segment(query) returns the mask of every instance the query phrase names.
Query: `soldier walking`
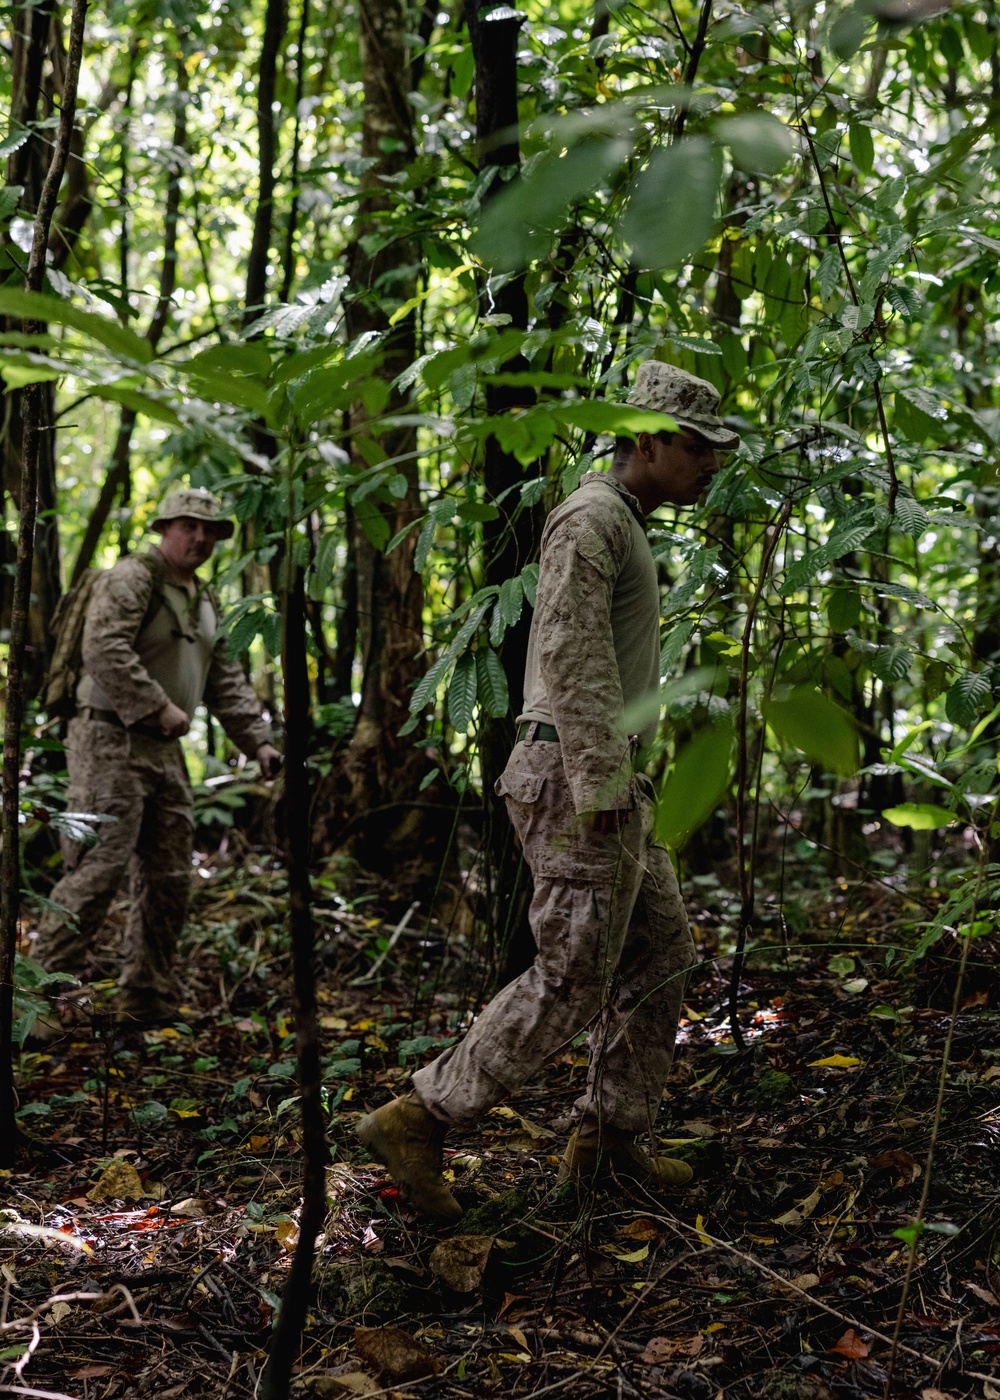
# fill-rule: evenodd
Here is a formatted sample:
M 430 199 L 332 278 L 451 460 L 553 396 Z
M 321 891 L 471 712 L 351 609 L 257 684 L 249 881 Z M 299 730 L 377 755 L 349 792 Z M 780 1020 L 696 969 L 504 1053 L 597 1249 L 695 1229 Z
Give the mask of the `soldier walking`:
M 641 366 L 628 403 L 672 416 L 679 430 L 618 439 L 611 473 L 591 472 L 549 517 L 542 537 L 538 585 L 515 748 L 498 783 L 535 882 L 530 921 L 538 951 L 533 967 L 500 991 L 460 1042 L 413 1075 L 411 1092 L 370 1113 L 358 1125 L 359 1136 L 417 1208 L 444 1219 L 458 1219 L 462 1209 L 442 1178 L 442 1144 L 449 1128 L 472 1125 L 492 1104 L 519 1088 L 544 1060 L 589 1025 L 589 1074 L 575 1109 L 576 1125 L 563 1160 L 562 1175 L 583 1186 L 612 1171 L 658 1187 L 684 1184 L 692 1174 L 687 1163 L 645 1152 L 639 1137 L 652 1129 L 671 1063 L 684 986 L 695 953 L 669 853 L 655 840 L 653 785 L 633 767 L 637 750 L 653 741 L 659 721 L 659 587 L 646 532 L 646 517 L 664 503 L 695 505 L 718 469 L 717 450 L 738 447 L 739 439 L 718 416 L 719 396 L 713 386 L 672 366 L 651 360 Z
M 241 751 L 258 759 L 266 776 L 276 771 L 281 761 L 259 701 L 238 664 L 229 659 L 224 638 L 218 638 L 219 606 L 215 595 L 198 580 L 196 571 L 209 560 L 217 541 L 232 536 L 235 525 L 221 514 L 221 503 L 205 489 L 185 489 L 168 494 L 153 525 L 161 535 L 159 548 L 122 559 L 113 569 L 97 577 L 87 608 L 82 647 L 83 674 L 76 689 L 76 713 L 68 728 L 68 809 L 110 817 L 98 825 L 96 843 L 91 846 L 63 837 L 64 874 L 51 893 L 52 907 L 40 921 L 33 954 L 47 970 L 83 975 L 110 903 L 128 869 L 130 898 L 116 1014 L 139 1023 L 154 1024 L 175 1016 L 179 997 L 173 966 L 176 943 L 185 919 L 190 887 L 194 821 L 192 791 L 179 738 L 188 732 L 195 709 L 203 701 Z

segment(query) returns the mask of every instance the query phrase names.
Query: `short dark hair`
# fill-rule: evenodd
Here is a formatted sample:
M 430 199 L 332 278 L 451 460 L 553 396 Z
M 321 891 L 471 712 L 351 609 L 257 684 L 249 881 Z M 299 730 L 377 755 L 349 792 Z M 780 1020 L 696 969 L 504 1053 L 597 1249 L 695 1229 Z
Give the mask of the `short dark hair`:
M 622 435 L 616 436 L 613 461 L 613 465 L 624 465 L 631 457 L 636 445 L 636 438 L 629 436 Z M 651 435 L 668 446 L 675 435 L 673 432 L 662 430 Z

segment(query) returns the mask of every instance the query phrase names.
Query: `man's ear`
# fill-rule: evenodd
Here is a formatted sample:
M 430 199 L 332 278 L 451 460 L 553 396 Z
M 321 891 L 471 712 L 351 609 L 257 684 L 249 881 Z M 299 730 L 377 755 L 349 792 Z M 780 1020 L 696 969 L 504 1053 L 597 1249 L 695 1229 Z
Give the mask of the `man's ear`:
M 641 431 L 637 434 L 636 445 L 638 450 L 645 460 L 652 462 L 655 455 L 655 449 L 654 438 L 652 434 L 646 431 Z

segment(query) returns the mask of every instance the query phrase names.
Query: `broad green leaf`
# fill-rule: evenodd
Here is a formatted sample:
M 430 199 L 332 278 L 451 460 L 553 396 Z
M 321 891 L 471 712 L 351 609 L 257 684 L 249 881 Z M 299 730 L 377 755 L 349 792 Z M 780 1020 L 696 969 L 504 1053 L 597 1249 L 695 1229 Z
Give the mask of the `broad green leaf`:
M 852 161 L 857 169 L 863 174 L 869 174 L 873 168 L 874 158 L 874 147 L 872 134 L 869 127 L 859 122 L 851 122 L 848 129 L 849 145 Z
M 101 385 L 94 388 L 94 396 L 102 400 L 117 402 L 153 420 L 165 422 L 175 426 L 181 426 L 181 420 L 175 411 L 167 402 L 130 388 L 121 388 L 115 385 Z
M 937 805 L 928 803 L 904 803 L 882 811 L 882 815 L 885 820 L 898 827 L 907 827 L 918 830 L 932 830 L 949 826 L 956 820 L 955 813 Z
M 908 674 L 913 661 L 912 653 L 904 646 L 885 645 L 878 648 L 869 660 L 869 667 L 875 675 L 886 684 L 892 684 Z
M 92 312 L 84 311 L 53 295 L 29 292 L 9 285 L 0 287 L 0 314 L 48 324 L 57 324 L 71 328 L 108 349 L 114 356 L 145 364 L 152 358 L 152 350 L 148 341 L 116 322 Z
M 702 247 L 712 233 L 715 221 L 716 201 L 721 173 L 721 155 L 705 136 L 696 136 L 656 150 L 646 168 L 638 177 L 622 222 L 622 235 L 631 246 L 636 261 L 643 266 L 656 269 L 675 266 Z
M 415 687 L 409 706 L 411 713 L 416 714 L 432 699 L 443 677 L 455 660 L 464 650 L 478 629 L 490 604 L 490 598 L 475 605 L 441 656 L 431 666 Z
M 16 363 L 0 359 L 0 375 L 4 380 L 8 389 L 19 389 L 31 384 L 57 380 L 64 371 L 47 368 L 41 365 Z
M 895 283 L 886 290 L 886 297 L 892 307 L 909 322 L 917 319 L 922 306 L 921 299 L 915 290 L 907 286 Z
M 188 362 L 190 367 L 198 372 L 213 370 L 239 375 L 249 374 L 267 378 L 271 368 L 271 358 L 263 342 L 256 341 L 213 346 L 194 357 Z M 324 346 L 324 353 L 328 353 Z
M 920 538 L 926 529 L 929 522 L 927 511 L 912 497 L 901 495 L 896 499 L 894 524 L 897 529 L 908 535 L 915 540 Z
M 633 434 L 643 431 L 654 433 L 661 431 L 676 431 L 677 422 L 667 414 L 603 400 L 596 400 L 554 401 L 538 406 L 538 410 L 566 424 L 595 433 Z
M 523 584 L 520 575 L 502 581 L 497 599 L 496 608 L 500 613 L 506 626 L 514 626 L 520 619 L 524 598 Z
M 734 730 L 730 719 L 696 735 L 678 754 L 673 766 L 662 783 L 658 797 L 655 820 L 656 833 L 660 841 L 676 849 L 713 811 L 728 786 Z
M 578 141 L 567 150 L 556 149 L 547 154 L 524 175 L 511 181 L 488 201 L 472 245 L 475 252 L 487 266 L 497 269 L 515 270 L 544 254 L 567 207 L 576 200 L 593 195 L 607 183 L 612 174 L 628 157 L 632 144 L 630 134 L 604 134 Z
M 268 408 L 268 391 L 262 383 L 243 374 L 231 374 L 202 365 L 194 361 L 190 361 L 182 368 L 187 370 L 195 391 L 200 397 L 216 402 L 247 409 L 261 416 L 266 415 Z
M 963 726 L 971 725 L 989 701 L 992 691 L 990 672 L 967 672 L 956 680 L 948 690 L 945 705 L 947 717 L 955 724 Z
M 792 156 L 794 148 L 790 132 L 784 123 L 770 113 L 759 111 L 716 120 L 712 125 L 712 131 L 717 140 L 730 147 L 735 163 L 743 169 L 752 173 L 774 174 L 782 168 Z
M 466 652 L 457 661 L 449 687 L 447 701 L 449 721 L 457 733 L 466 734 L 471 726 L 477 694 L 478 680 L 476 661 L 472 653 Z
M 355 514 L 368 539 L 377 550 L 383 551 L 389 543 L 391 531 L 389 523 L 372 500 L 366 499 L 354 503 Z
M 506 676 L 499 656 L 491 647 L 480 645 L 475 654 L 479 702 L 491 717 L 500 718 L 507 714 L 509 707 L 509 697 Z
M 861 618 L 863 606 L 861 596 L 853 589 L 840 587 L 832 590 L 827 603 L 827 614 L 831 628 L 834 632 L 845 633 L 857 625 Z
M 0 219 L 5 219 L 16 210 L 24 191 L 24 187 L 20 185 L 11 185 L 0 188 Z
M 809 688 L 800 688 L 783 700 L 766 700 L 761 707 L 767 724 L 778 736 L 832 772 L 848 775 L 856 771 L 859 761 L 857 734 L 847 713 L 825 695 Z

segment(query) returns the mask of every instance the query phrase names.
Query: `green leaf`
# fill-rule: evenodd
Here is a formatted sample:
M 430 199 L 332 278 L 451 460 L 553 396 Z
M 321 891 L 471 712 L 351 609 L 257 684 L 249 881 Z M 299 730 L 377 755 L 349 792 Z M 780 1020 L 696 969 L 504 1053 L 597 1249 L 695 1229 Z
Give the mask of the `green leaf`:
M 864 174 L 870 173 L 874 163 L 874 147 L 872 134 L 870 128 L 862 123 L 851 122 L 848 131 L 849 145 L 852 161 L 857 169 Z
M 4 219 L 16 211 L 25 188 L 20 185 L 11 185 L 0 188 L 0 219 Z
M 696 136 L 657 150 L 639 177 L 622 221 L 622 235 L 631 246 L 637 262 L 651 270 L 675 266 L 702 247 L 713 231 L 717 196 L 721 173 L 721 155 L 704 136 Z
M 905 285 L 895 284 L 887 288 L 886 297 L 890 304 L 905 320 L 912 321 L 917 318 L 922 306 L 921 299 L 915 290 Z
M 717 140 L 729 146 L 735 163 L 743 169 L 753 173 L 774 174 L 782 168 L 792 156 L 794 147 L 790 133 L 784 123 L 770 113 L 760 111 L 717 120 L 712 125 L 712 131 Z
M 837 588 L 832 591 L 827 602 L 827 613 L 831 629 L 835 632 L 844 633 L 857 625 L 862 615 L 862 598 L 855 590 L 847 588 Z
M 929 518 L 926 510 L 914 498 L 901 495 L 896 499 L 894 523 L 896 528 L 916 540 L 923 534 L 929 524 Z
M 501 718 L 507 714 L 509 707 L 509 696 L 506 676 L 498 654 L 490 647 L 481 645 L 475 653 L 479 702 L 492 718 Z
M 384 551 L 392 535 L 389 523 L 372 500 L 366 499 L 354 503 L 355 514 L 368 539 L 377 550 Z
M 885 645 L 878 648 L 868 663 L 873 673 L 886 684 L 891 684 L 899 680 L 909 672 L 913 659 L 912 653 L 904 646 Z
M 466 734 L 471 726 L 477 694 L 478 683 L 476 662 L 472 653 L 466 652 L 457 661 L 448 692 L 447 706 L 450 723 L 458 734 Z
M 945 705 L 947 718 L 955 724 L 963 726 L 971 725 L 986 706 L 992 694 L 990 672 L 967 672 L 960 676 L 948 690 Z
M 40 365 L 29 365 L 0 360 L 0 373 L 8 389 L 19 389 L 31 384 L 52 381 L 60 378 L 63 372 Z
M 92 312 L 86 312 L 55 296 L 41 293 L 31 293 L 9 285 L 0 287 L 0 313 L 30 321 L 62 325 L 73 329 L 104 346 L 115 356 L 145 364 L 152 359 L 152 348 L 147 340 L 115 322 Z
M 679 752 L 673 766 L 662 783 L 657 801 L 655 828 L 659 841 L 676 849 L 713 811 L 728 786 L 734 730 L 731 720 L 727 720 L 699 733 Z
M 939 829 L 953 824 L 956 819 L 955 813 L 937 805 L 928 803 L 904 803 L 882 811 L 882 817 L 895 826 L 923 830 Z
M 832 772 L 848 775 L 856 772 L 859 761 L 857 735 L 847 713 L 825 695 L 809 688 L 800 688 L 784 700 L 766 700 L 761 707 L 767 724 L 781 738 Z

